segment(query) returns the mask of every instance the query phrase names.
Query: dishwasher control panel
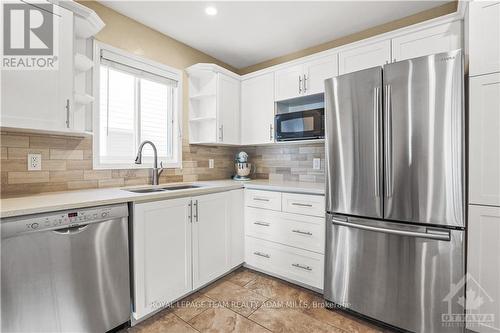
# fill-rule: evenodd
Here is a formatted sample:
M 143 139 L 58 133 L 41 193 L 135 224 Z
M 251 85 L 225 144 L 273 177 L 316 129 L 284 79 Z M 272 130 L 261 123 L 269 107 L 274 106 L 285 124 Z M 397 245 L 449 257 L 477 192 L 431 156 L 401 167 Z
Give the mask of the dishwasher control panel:
M 2 239 L 9 235 L 13 235 L 21 233 L 45 230 L 54 230 L 64 228 L 68 228 L 91 223 L 99 222 L 105 220 L 109 220 L 128 216 L 128 208 L 126 204 L 119 204 L 121 205 L 103 206 L 63 211 L 30 215 L 6 219 L 1 223 Z

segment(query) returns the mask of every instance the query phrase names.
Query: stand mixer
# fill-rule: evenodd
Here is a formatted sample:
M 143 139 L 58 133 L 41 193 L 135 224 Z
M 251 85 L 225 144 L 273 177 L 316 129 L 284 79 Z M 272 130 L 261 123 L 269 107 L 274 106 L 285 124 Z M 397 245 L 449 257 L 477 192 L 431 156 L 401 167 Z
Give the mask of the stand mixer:
M 246 152 L 242 151 L 237 154 L 236 153 L 235 164 L 235 169 L 236 175 L 232 178 L 235 180 L 245 181 L 246 180 L 250 180 L 249 176 L 252 170 L 252 166 L 248 161 L 248 155 Z

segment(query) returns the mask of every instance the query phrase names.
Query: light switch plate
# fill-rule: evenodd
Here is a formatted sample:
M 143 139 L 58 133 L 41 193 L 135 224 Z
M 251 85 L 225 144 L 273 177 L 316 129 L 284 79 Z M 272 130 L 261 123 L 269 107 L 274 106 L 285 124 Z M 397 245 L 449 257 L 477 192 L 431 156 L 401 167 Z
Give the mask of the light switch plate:
M 209 168 L 214 168 L 214 159 L 209 159 L 208 162 L 209 162 L 208 165 L 209 163 Z
M 313 169 L 316 170 L 320 170 L 321 168 L 321 159 L 319 158 L 313 158 Z
M 41 169 L 41 165 L 42 161 L 41 154 L 28 154 L 27 162 L 28 164 L 27 169 L 28 167 L 28 171 L 40 171 Z

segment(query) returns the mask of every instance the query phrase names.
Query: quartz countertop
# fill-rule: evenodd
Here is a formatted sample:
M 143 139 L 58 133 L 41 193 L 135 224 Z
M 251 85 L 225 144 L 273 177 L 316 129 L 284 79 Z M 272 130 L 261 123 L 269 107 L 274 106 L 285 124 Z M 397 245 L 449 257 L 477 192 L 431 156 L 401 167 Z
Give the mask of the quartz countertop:
M 110 188 L 81 190 L 58 192 L 52 192 L 41 194 L 1 199 L 0 204 L 0 217 L 3 218 L 62 210 L 130 202 L 150 201 L 200 195 L 244 188 L 289 192 L 320 195 L 324 195 L 324 184 L 320 183 L 294 182 L 275 182 L 267 180 L 237 181 L 229 180 L 218 180 L 214 181 L 204 181 L 189 183 L 176 183 L 160 184 L 159 187 L 164 187 L 189 184 L 198 185 L 202 187 L 180 190 L 143 193 L 137 193 L 126 191 L 125 189 L 146 188 L 150 185 L 121 188 Z

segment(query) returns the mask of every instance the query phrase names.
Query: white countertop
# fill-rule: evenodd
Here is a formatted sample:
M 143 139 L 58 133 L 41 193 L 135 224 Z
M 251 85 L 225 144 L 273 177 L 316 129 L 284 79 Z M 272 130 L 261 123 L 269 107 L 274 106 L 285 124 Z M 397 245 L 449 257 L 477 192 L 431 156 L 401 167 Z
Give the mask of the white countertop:
M 266 180 L 255 180 L 242 182 L 230 180 L 217 180 L 215 181 L 203 181 L 183 184 L 198 184 L 203 186 L 198 188 L 171 191 L 167 191 L 147 193 L 136 193 L 127 191 L 122 188 L 111 188 L 82 190 L 58 192 L 51 192 L 42 194 L 19 197 L 8 198 L 0 200 L 0 217 L 2 218 L 61 210 L 72 209 L 128 202 L 135 202 L 174 198 L 206 194 L 242 188 L 247 188 L 288 192 L 322 195 L 324 194 L 324 184 L 318 183 L 294 182 L 274 182 Z M 161 187 L 179 185 L 179 184 L 168 183 L 158 185 Z M 140 188 L 140 186 L 136 186 L 131 188 Z

